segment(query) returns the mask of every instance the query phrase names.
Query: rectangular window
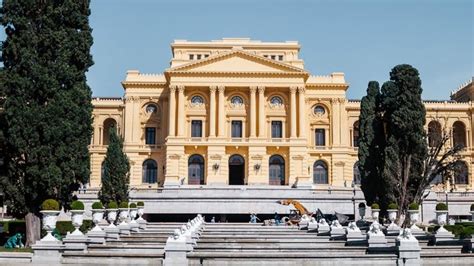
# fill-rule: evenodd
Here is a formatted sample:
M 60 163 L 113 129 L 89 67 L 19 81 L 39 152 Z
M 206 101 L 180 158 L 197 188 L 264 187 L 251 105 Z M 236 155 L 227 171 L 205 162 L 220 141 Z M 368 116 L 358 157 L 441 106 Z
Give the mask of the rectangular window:
M 146 144 L 151 145 L 156 144 L 156 128 L 154 127 L 146 127 L 146 140 L 145 138 Z
M 271 55 L 271 59 L 274 60 L 276 59 L 276 56 L 275 55 Z
M 189 54 L 189 60 L 194 60 L 194 54 Z
M 209 54 L 205 54 L 204 57 L 204 58 L 208 58 L 209 56 Z
M 282 121 L 273 121 L 271 122 L 272 130 L 272 138 L 282 138 Z
M 315 130 L 316 140 L 316 146 L 325 146 L 325 129 L 317 129 Z
M 279 55 L 278 58 L 279 61 L 283 61 L 283 55 Z
M 232 121 L 231 124 L 232 127 L 231 132 L 231 137 L 234 138 L 241 138 L 242 136 L 242 121 Z
M 266 58 L 268 58 L 268 55 L 262 55 Z
M 199 54 L 197 56 L 197 60 L 200 60 L 202 56 L 203 55 Z
M 191 137 L 202 137 L 202 121 L 200 120 L 192 120 L 191 133 Z

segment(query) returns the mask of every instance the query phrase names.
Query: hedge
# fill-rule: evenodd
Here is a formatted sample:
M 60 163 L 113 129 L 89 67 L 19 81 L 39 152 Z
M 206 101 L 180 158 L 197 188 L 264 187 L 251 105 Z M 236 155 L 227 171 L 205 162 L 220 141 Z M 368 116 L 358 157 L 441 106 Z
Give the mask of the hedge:
M 56 224 L 56 228 L 61 235 L 62 236 L 68 235 L 67 234 L 67 232 L 73 232 L 75 229 L 73 225 L 72 226 L 72 221 L 58 221 Z M 93 227 L 93 223 L 92 220 L 83 220 L 83 224 L 82 225 L 79 229 L 82 233 L 85 233 L 89 231 Z
M 446 225 L 443 227 L 447 230 L 451 232 L 457 237 L 462 238 L 460 239 L 470 238 L 473 233 L 474 235 L 474 224 L 472 225 L 463 226 L 462 224 L 457 223 L 454 225 Z M 433 226 L 435 227 L 430 227 L 429 226 L 428 231 L 433 233 L 437 231 L 438 230 L 440 226 Z

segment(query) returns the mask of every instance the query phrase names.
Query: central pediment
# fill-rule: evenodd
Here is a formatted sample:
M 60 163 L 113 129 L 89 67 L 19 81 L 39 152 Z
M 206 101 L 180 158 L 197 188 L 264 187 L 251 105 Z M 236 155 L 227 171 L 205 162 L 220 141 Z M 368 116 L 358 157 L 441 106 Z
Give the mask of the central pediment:
M 209 57 L 205 59 L 168 69 L 166 73 L 199 73 L 197 72 L 206 73 L 282 73 L 305 74 L 309 74 L 303 69 L 301 69 L 288 64 L 269 59 L 253 54 L 240 50 L 235 50 L 229 52 Z

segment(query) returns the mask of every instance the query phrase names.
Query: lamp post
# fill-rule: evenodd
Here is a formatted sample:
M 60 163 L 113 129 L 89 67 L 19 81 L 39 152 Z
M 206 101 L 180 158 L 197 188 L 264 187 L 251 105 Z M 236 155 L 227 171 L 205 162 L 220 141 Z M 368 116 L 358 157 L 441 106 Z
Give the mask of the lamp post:
M 353 181 L 352 180 L 351 188 L 352 186 L 353 194 L 352 199 L 353 207 L 354 221 L 356 221 L 356 214 L 355 199 L 355 192 L 356 194 L 355 185 Z

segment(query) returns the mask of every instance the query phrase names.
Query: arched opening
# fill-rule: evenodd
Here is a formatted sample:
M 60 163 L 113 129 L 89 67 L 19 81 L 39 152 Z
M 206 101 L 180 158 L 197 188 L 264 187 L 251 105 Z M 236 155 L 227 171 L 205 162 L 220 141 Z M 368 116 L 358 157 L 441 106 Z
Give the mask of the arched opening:
M 115 127 L 115 129 L 117 124 L 116 121 L 112 118 L 108 118 L 104 121 L 103 126 L 103 140 L 102 145 L 108 145 L 110 141 L 110 131 L 112 127 Z
M 453 142 L 454 146 L 459 146 L 463 148 L 466 147 L 466 128 L 463 122 L 460 121 L 456 121 L 453 125 Z
M 152 159 L 148 159 L 143 162 L 142 169 L 143 169 L 142 178 L 143 183 L 156 183 L 157 181 L 157 162 Z
M 188 161 L 188 184 L 191 185 L 203 185 L 205 184 L 204 175 L 204 159 L 201 155 L 195 154 L 191 156 L 190 157 Z
M 353 167 L 353 181 L 354 185 L 361 185 L 361 177 L 359 167 L 359 162 L 356 162 Z
M 428 143 L 430 147 L 436 147 L 440 144 L 442 135 L 441 130 L 441 126 L 439 122 L 437 121 L 431 121 L 428 125 Z
M 354 122 L 353 127 L 353 147 L 359 147 L 359 121 L 355 121 L 357 122 Z
M 463 161 L 457 161 L 454 167 L 454 180 L 455 184 L 459 184 L 464 185 L 468 184 L 468 168 L 467 164 Z
M 316 184 L 328 184 L 328 168 L 325 162 L 320 160 L 318 161 L 316 161 L 313 166 L 313 183 Z
M 285 185 L 285 162 L 283 158 L 279 155 L 274 155 L 270 157 L 269 162 L 269 184 L 272 185 Z
M 244 172 L 245 165 L 245 161 L 243 157 L 241 155 L 235 154 L 236 155 L 232 155 L 229 159 L 229 185 L 244 185 L 245 175 L 245 170 Z

